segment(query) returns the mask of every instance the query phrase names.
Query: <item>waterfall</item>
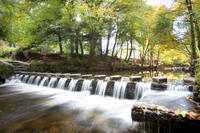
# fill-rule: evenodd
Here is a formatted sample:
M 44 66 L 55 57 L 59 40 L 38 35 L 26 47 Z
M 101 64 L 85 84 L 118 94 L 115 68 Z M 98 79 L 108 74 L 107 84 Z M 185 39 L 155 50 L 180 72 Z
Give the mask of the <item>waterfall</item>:
M 189 91 L 189 86 L 185 85 L 180 85 L 168 84 L 167 89 L 167 90 L 172 91 Z
M 57 78 L 56 77 L 52 77 L 49 82 L 48 85 L 48 87 L 54 88 L 55 86 L 55 82 L 56 84 Z
M 108 83 L 101 80 L 99 80 L 96 87 L 95 92 L 95 94 L 103 96 L 105 96 L 105 95 L 107 84 Z
M 82 86 L 81 91 L 91 90 L 90 89 L 91 86 L 92 80 L 84 80 Z
M 41 80 L 41 76 L 37 76 L 37 77 L 33 83 L 34 85 L 38 85 Z
M 20 75 L 18 78 L 19 80 L 23 80 L 24 75 Z
M 71 80 L 68 87 L 67 86 L 67 90 L 71 91 L 75 91 L 77 82 L 79 81 L 77 80 L 71 79 Z
M 34 75 L 30 76 L 30 77 L 27 83 L 30 84 L 32 84 L 36 76 Z
M 136 84 L 134 96 L 134 99 L 138 100 L 143 96 L 145 92 L 151 90 L 151 83 L 149 83 L 137 82 Z
M 29 75 L 25 75 L 22 81 L 22 82 L 26 83 L 28 79 L 30 76 Z
M 66 85 L 67 78 L 60 78 L 59 82 L 58 83 L 56 88 L 63 89 L 65 89 L 65 85 Z
M 44 77 L 40 83 L 39 86 L 44 86 L 47 81 L 48 81 L 48 77 Z
M 114 85 L 113 96 L 113 97 L 118 98 L 124 99 L 126 87 L 127 86 L 127 82 L 122 82 L 116 81 Z

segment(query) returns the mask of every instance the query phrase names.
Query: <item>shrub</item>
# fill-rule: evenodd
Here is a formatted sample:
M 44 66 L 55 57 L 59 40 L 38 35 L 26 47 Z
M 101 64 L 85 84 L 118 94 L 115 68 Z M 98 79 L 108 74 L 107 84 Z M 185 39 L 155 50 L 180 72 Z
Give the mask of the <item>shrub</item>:
M 49 70 L 49 65 L 47 65 L 44 61 L 40 60 L 32 60 L 30 64 L 27 68 L 28 71 L 41 72 L 45 72 Z

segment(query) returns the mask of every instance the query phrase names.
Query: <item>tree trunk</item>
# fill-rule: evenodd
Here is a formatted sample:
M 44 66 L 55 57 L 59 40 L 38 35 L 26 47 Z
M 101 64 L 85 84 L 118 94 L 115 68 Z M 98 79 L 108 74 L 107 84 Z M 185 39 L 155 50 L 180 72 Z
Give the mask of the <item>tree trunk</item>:
M 81 52 L 82 57 L 84 54 L 83 45 L 81 41 L 82 40 L 79 40 Z
M 116 33 L 114 46 L 113 47 L 112 54 L 112 58 L 114 56 L 115 48 L 117 43 L 118 37 L 118 30 Z
M 127 41 L 127 48 L 125 60 L 127 60 L 129 52 L 128 49 L 129 51 L 128 39 Z
M 198 48 L 200 51 L 200 31 L 197 20 L 193 21 L 195 22 L 195 26 L 197 38 L 198 44 Z
M 193 13 L 192 8 L 192 4 L 191 0 L 186 0 L 186 3 L 188 11 L 190 15 L 189 18 L 190 16 L 190 26 L 191 30 L 190 28 L 191 32 L 191 41 L 192 55 L 192 60 L 196 59 L 197 55 L 196 51 L 195 40 L 194 26 L 193 23 L 194 25 Z M 192 68 L 192 72 L 194 75 L 195 65 L 196 64 L 195 61 L 192 61 L 192 66 L 191 66 Z
M 107 42 L 106 51 L 105 55 L 107 56 L 109 51 L 110 39 L 111 35 L 111 31 L 109 31 L 107 38 Z
M 133 40 L 131 40 L 131 49 L 129 54 L 128 61 L 130 60 L 132 54 L 133 48 Z
M 79 53 L 78 47 L 79 43 L 78 39 L 76 39 L 75 42 L 75 47 L 76 55 L 80 54 Z
M 62 38 L 60 32 L 58 32 L 57 36 L 58 34 L 59 44 L 60 54 L 64 53 L 63 52 L 62 45 Z
M 71 56 L 75 55 L 74 54 L 74 40 L 71 40 Z
M 100 37 L 99 40 L 99 48 L 100 56 L 104 55 L 103 54 L 102 49 L 102 37 Z
M 97 36 L 94 32 L 93 34 L 90 35 L 92 35 L 90 39 L 91 39 L 90 42 L 90 55 L 91 57 L 95 55 L 95 51 L 97 43 Z

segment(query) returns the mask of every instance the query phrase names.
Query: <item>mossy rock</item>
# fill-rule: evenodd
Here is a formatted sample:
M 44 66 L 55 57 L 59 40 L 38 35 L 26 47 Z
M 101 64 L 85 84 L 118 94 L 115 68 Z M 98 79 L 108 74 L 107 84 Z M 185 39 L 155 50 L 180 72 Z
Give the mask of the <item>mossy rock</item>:
M 0 77 L 3 79 L 5 79 L 11 76 L 14 72 L 14 67 L 8 63 L 4 62 L 5 61 L 0 61 Z

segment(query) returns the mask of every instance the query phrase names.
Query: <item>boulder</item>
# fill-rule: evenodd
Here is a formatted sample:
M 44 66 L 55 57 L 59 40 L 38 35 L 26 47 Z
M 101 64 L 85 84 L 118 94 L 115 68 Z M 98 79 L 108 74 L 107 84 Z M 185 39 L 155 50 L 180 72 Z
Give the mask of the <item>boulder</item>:
M 9 77 L 13 74 L 14 74 L 14 67 L 10 64 L 4 61 L 0 61 L 0 79 L 1 81 L 0 82 L 3 83 L 5 82 L 5 79 Z
M 186 77 L 182 80 L 184 81 L 184 85 L 195 85 L 195 79 L 192 77 Z
M 167 88 L 167 84 L 159 83 L 156 82 L 152 82 L 151 87 L 152 90 L 166 90 Z

